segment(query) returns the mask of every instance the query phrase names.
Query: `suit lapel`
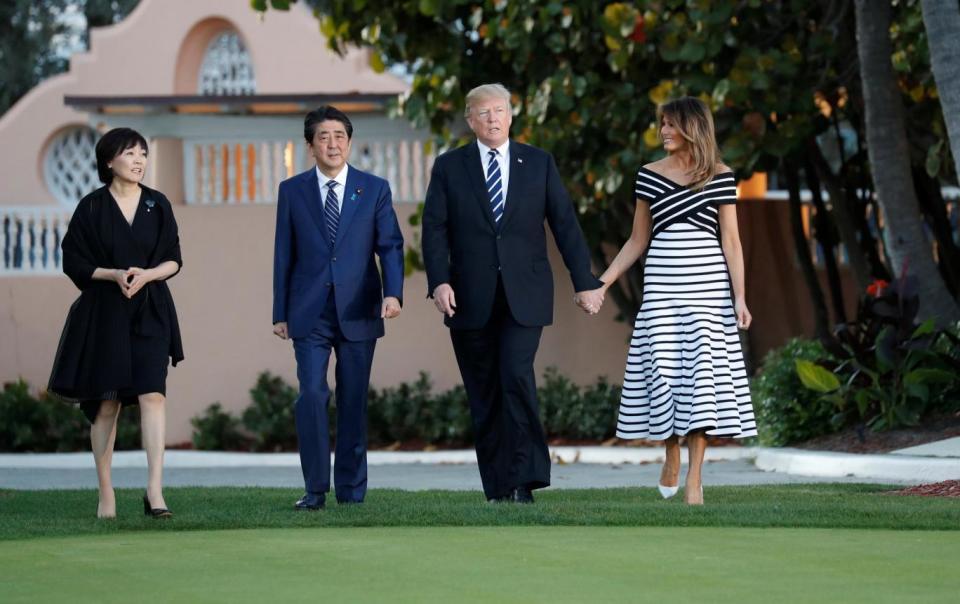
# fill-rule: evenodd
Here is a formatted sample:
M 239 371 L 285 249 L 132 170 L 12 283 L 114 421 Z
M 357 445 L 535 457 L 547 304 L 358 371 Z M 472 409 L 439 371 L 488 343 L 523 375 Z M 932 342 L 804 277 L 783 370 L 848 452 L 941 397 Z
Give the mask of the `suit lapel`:
M 330 243 L 326 223 L 323 214 L 323 202 L 320 195 L 318 179 L 316 169 L 310 169 L 303 181 L 303 198 L 308 210 L 322 235 L 321 238 L 329 248 Z
M 486 181 L 483 170 L 478 146 L 476 142 L 467 145 L 463 158 L 466 170 L 470 178 L 474 195 L 477 201 L 481 206 L 481 211 L 490 225 L 496 232 L 497 228 L 493 215 L 486 189 Z
M 510 154 L 510 166 L 508 187 L 506 196 L 504 214 L 501 218 L 500 229 L 504 229 L 509 221 L 514 215 L 520 202 L 515 193 L 521 186 L 521 180 L 526 177 L 523 160 L 522 151 L 519 145 L 511 140 L 509 144 Z
M 363 173 L 349 165 L 348 170 L 346 183 L 341 202 L 340 219 L 334 249 L 338 247 L 344 238 L 352 219 L 356 212 L 358 206 L 362 200 L 364 180 Z

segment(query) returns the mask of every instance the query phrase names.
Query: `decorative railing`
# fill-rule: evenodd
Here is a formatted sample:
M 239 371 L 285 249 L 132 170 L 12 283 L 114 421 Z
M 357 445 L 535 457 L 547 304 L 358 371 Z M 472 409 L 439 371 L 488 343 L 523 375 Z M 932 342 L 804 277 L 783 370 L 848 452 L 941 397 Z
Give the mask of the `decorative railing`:
M 2 264 L 0 264 L 0 275 L 38 275 L 61 274 L 61 259 L 60 244 L 67 229 L 71 214 L 69 210 L 59 206 L 29 207 L 8 207 L 0 206 L 0 250 L 2 250 Z
M 190 204 L 205 205 L 275 203 L 278 185 L 283 180 L 314 165 L 301 140 L 283 139 L 279 140 L 184 140 L 184 181 L 186 202 Z M 386 178 L 390 183 L 394 200 L 400 202 L 414 202 L 423 200 L 434 155 L 428 153 L 424 140 L 354 141 L 351 162 L 360 168 Z

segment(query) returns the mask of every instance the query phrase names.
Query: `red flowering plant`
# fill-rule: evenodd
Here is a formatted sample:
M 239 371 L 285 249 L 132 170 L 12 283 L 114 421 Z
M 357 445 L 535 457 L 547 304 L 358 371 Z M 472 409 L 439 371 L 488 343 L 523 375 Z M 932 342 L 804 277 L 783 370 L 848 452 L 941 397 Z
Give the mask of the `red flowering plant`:
M 805 386 L 819 392 L 835 406 L 834 425 L 839 428 L 854 423 L 864 439 L 864 429 L 883 430 L 918 424 L 925 414 L 934 409 L 956 404 L 960 390 L 960 341 L 951 331 L 938 328 L 932 318 L 920 323 L 918 318 L 919 302 L 915 278 L 905 269 L 893 284 L 878 279 L 867 287 L 859 302 L 857 315 L 853 321 L 837 325 L 832 335 L 823 340 L 824 347 L 837 361 L 831 366 L 798 360 L 796 364 L 799 377 Z

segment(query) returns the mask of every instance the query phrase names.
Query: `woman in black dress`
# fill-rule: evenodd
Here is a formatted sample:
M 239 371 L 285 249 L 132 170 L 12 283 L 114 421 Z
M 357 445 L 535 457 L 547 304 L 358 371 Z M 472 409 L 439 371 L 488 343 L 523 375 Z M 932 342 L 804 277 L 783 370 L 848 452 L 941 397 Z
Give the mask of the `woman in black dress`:
M 175 308 L 166 280 L 178 272 L 182 264 L 177 227 L 170 204 L 164 195 L 141 184 L 147 165 L 148 144 L 142 135 L 129 128 L 117 128 L 106 133 L 97 143 L 96 154 L 99 178 L 106 185 L 84 197 L 78 204 L 62 243 L 64 272 L 82 292 L 69 311 L 53 367 L 48 391 L 76 403 L 91 422 L 91 441 L 99 482 L 98 518 L 115 518 L 116 508 L 111 479 L 111 462 L 120 407 L 139 403 L 143 444 L 148 460 L 148 486 L 143 499 L 145 514 L 156 517 L 170 517 L 162 492 L 162 470 L 165 436 L 165 383 L 169 359 L 175 364 L 184 358 Z

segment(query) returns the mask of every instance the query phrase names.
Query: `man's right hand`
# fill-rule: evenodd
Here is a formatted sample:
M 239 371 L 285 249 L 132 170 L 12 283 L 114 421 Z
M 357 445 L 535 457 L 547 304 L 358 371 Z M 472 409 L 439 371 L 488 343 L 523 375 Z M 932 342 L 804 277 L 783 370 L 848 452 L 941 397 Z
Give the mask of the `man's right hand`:
M 273 325 L 273 333 L 280 338 L 284 340 L 288 339 L 288 330 L 286 322 L 278 322 Z
M 451 285 L 444 283 L 437 286 L 433 292 L 434 303 L 437 309 L 449 317 L 453 317 L 455 313 L 456 305 L 454 292 Z

